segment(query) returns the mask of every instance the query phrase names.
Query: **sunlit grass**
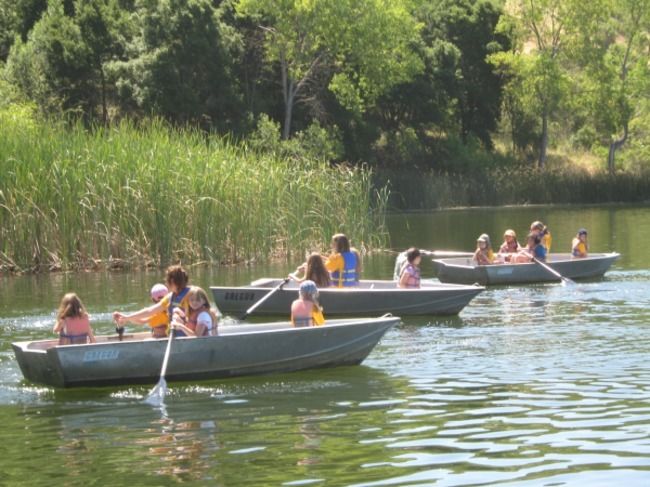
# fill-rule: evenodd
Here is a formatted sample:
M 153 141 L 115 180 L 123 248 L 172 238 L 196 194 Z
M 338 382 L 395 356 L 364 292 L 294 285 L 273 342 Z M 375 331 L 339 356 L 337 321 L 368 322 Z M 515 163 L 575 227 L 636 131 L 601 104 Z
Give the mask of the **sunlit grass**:
M 171 129 L 157 120 L 140 127 L 124 122 L 112 128 L 89 131 L 78 125 L 66 126 L 59 122 L 43 122 L 32 117 L 27 109 L 13 107 L 0 112 L 0 267 L 20 270 L 108 266 L 166 265 L 173 262 L 188 264 L 200 262 L 226 263 L 264 259 L 325 247 L 333 233 L 344 230 L 356 245 L 369 247 L 385 245 L 384 216 L 386 193 L 373 190 L 370 172 L 356 168 L 332 167 L 324 162 L 279 158 L 250 151 L 240 144 L 192 130 Z

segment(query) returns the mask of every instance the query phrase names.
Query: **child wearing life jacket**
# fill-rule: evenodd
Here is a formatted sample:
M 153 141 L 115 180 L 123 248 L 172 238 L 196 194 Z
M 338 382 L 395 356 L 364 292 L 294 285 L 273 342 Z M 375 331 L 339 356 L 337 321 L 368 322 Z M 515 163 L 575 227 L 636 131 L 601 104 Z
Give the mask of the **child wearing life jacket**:
M 187 295 L 190 289 L 188 285 L 189 277 L 186 271 L 179 264 L 168 267 L 166 274 L 166 284 L 170 292 L 157 302 L 147 307 L 132 313 L 125 313 L 117 311 L 113 312 L 113 320 L 120 326 L 129 322 L 139 324 L 147 322 L 153 317 L 161 313 L 166 313 L 170 322 L 175 309 L 179 308 L 183 311 L 185 315 L 189 314 L 189 304 Z
M 477 247 L 475 252 L 473 258 L 477 263 L 479 265 L 491 265 L 494 261 L 494 254 L 491 245 L 489 235 L 485 234 L 481 234 L 477 240 Z
M 319 326 L 324 324 L 324 318 L 321 307 L 318 302 L 318 289 L 316 285 L 313 281 L 307 280 L 301 283 L 299 290 L 299 298 L 294 301 L 291 306 L 291 321 L 294 327 L 298 327 Z
M 540 221 L 536 221 L 531 224 L 530 229 L 530 233 L 536 233 L 540 240 L 540 244 L 544 246 L 546 253 L 550 253 L 551 248 L 552 238 L 551 234 L 547 226 Z
M 175 330 L 180 331 L 186 336 L 202 337 L 207 336 L 216 335 L 218 318 L 216 314 L 210 307 L 209 299 L 207 293 L 201 288 L 196 286 L 192 286 L 188 294 L 189 306 L 189 313 L 187 316 L 181 308 L 177 308 L 174 310 L 171 327 Z
M 332 238 L 331 244 L 332 252 L 330 256 L 325 259 L 325 268 L 330 272 L 331 286 L 338 287 L 348 287 L 357 286 L 359 282 L 361 267 L 360 253 L 355 249 L 352 249 L 346 235 L 342 234 L 335 234 Z
M 53 328 L 53 332 L 59 334 L 59 345 L 64 345 L 93 343 L 96 341 L 90 323 L 90 318 L 83 304 L 79 298 L 75 293 L 67 293 L 63 297 L 58 308 L 56 322 Z
M 572 242 L 572 257 L 582 258 L 587 257 L 588 253 L 587 230 L 581 227 Z
M 420 288 L 421 278 L 419 265 L 421 261 L 421 252 L 416 247 L 410 247 L 406 253 L 406 262 L 402 268 L 399 279 L 398 287 L 403 288 L 413 288 L 415 289 Z

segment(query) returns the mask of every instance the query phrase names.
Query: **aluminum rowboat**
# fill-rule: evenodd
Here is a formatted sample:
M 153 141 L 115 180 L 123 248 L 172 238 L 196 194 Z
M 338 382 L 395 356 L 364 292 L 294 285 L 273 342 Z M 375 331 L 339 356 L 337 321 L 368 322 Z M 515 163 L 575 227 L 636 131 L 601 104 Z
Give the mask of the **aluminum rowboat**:
M 326 317 L 334 315 L 376 315 L 391 313 L 402 316 L 407 315 L 456 315 L 477 295 L 485 289 L 483 287 L 446 284 L 430 280 L 423 280 L 420 289 L 408 289 L 398 288 L 395 281 L 381 280 L 361 280 L 359 286 L 344 288 L 323 288 L 319 290 L 319 301 L 323 308 Z M 215 302 L 221 312 L 240 316 L 252 305 L 261 299 L 282 282 L 281 279 L 263 278 L 252 282 L 249 286 L 233 287 L 214 286 L 210 288 Z M 289 315 L 292 301 L 298 297 L 298 284 L 290 281 L 255 309 L 255 314 L 264 315 Z
M 189 337 L 173 338 L 166 377 L 168 381 L 191 381 L 238 376 L 296 371 L 305 369 L 360 364 L 389 329 L 400 321 L 400 317 L 388 317 L 329 320 L 321 327 L 295 328 L 288 322 L 219 326 L 219 335 L 199 338 Z M 59 346 L 57 340 L 27 341 L 12 344 L 21 371 L 27 381 L 58 387 L 91 386 L 155 383 L 160 379 L 160 369 L 168 339 L 152 339 L 149 333 L 125 334 L 121 342 L 117 336 L 98 336 L 97 343 Z
M 462 284 L 501 285 L 546 282 L 559 281 L 558 277 L 537 263 L 478 265 L 471 258 L 433 259 L 438 279 L 443 282 Z M 563 276 L 572 279 L 585 279 L 603 276 L 620 254 L 615 252 L 611 253 L 590 254 L 587 258 L 574 258 L 569 254 L 550 254 L 545 263 Z

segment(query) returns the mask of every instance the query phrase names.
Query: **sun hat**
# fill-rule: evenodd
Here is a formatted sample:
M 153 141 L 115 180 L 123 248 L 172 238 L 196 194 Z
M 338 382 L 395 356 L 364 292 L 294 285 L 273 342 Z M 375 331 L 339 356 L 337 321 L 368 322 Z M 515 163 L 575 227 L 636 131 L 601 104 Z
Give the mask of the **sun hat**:
M 164 298 L 163 297 L 169 293 L 169 291 L 167 287 L 163 284 L 157 283 L 151 289 L 150 294 L 152 298 L 152 299 L 157 300 Z
M 504 234 L 504 238 L 506 236 L 511 236 L 515 238 L 516 238 L 516 234 L 514 230 L 510 229 L 507 229 Z
M 309 280 L 305 280 L 300 284 L 299 291 L 302 295 L 303 294 L 311 296 L 315 296 L 318 295 L 318 289 L 314 281 Z
M 488 244 L 488 245 L 490 244 L 490 240 L 489 235 L 484 233 L 485 234 L 482 234 L 478 237 L 477 242 L 484 242 Z
M 587 235 L 588 232 L 587 231 L 585 228 L 580 228 L 578 231 L 578 235 Z

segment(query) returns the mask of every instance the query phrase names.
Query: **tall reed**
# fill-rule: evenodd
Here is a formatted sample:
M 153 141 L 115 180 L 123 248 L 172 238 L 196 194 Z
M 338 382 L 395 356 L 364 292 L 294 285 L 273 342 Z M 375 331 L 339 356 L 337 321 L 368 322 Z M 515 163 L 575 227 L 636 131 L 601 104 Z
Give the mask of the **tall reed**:
M 611 174 L 606 171 L 589 172 L 584 170 L 570 168 L 547 170 L 539 170 L 521 167 L 503 168 L 459 174 L 409 170 L 398 171 L 380 170 L 375 171 L 375 185 L 391 187 L 389 206 L 394 209 L 430 209 L 465 206 L 489 206 L 535 204 L 583 204 L 628 202 L 635 203 L 650 201 L 650 169 L 631 171 L 621 171 Z
M 225 263 L 287 255 L 324 247 L 333 233 L 344 230 L 356 245 L 379 246 L 385 244 L 384 215 L 387 192 L 373 190 L 370 172 L 358 168 L 330 167 L 328 163 L 301 159 L 285 160 L 247 150 L 244 145 L 189 129 L 172 129 L 157 120 L 140 127 L 125 121 L 112 128 L 89 131 L 80 126 L 41 121 L 31 116 L 28 109 L 13 106 L 0 113 L 0 267 L 16 270 L 52 268 L 89 267 L 97 265 L 162 265 L 180 261 L 187 264 L 203 261 Z

